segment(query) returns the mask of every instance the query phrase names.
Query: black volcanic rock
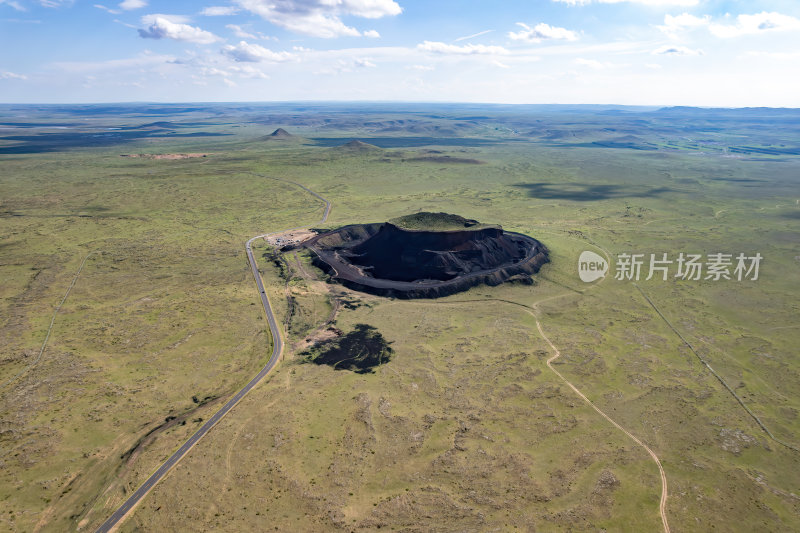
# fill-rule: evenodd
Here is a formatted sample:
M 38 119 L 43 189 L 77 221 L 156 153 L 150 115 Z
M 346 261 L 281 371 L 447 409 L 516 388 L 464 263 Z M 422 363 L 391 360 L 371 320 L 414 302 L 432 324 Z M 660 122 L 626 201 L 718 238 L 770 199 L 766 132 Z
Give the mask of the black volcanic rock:
M 401 223 L 381 223 L 346 226 L 314 237 L 303 245 L 315 253 L 315 263 L 350 288 L 381 295 L 405 298 L 436 297 L 452 294 L 482 283 L 496 285 L 516 276 L 534 274 L 548 261 L 547 250 L 540 242 L 526 235 L 504 231 L 500 226 L 476 225 L 459 229 L 440 231 L 403 228 Z M 417 215 L 445 215 L 424 213 Z
M 374 277 L 398 281 L 435 280 L 445 281 L 472 272 L 492 269 L 507 263 L 512 263 L 524 257 L 526 250 L 522 243 L 513 241 L 503 236 L 503 229 L 491 228 L 475 231 L 459 231 L 437 232 L 405 230 L 387 222 L 373 237 L 356 246 L 343 255 L 354 264 L 361 266 Z

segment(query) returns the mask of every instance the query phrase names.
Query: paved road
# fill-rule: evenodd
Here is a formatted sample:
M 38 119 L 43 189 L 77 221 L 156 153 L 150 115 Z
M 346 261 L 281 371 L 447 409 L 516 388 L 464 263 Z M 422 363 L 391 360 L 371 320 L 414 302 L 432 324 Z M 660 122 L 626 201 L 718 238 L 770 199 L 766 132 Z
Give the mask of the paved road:
M 256 240 L 272 234 L 268 233 L 251 238 L 246 244 L 246 252 L 266 316 L 273 341 L 273 351 L 267 363 L 255 377 L 243 388 L 238 392 L 152 474 L 95 532 L 104 533 L 115 530 L 127 516 L 138 504 L 195 445 L 224 417 L 276 366 L 284 347 L 284 343 L 263 284 L 252 250 L 252 243 Z M 325 210 L 320 223 L 324 223 L 327 219 L 331 209 L 331 203 L 316 193 L 297 183 L 290 182 L 302 188 L 321 200 L 325 203 Z M 291 230 L 303 228 L 299 227 Z

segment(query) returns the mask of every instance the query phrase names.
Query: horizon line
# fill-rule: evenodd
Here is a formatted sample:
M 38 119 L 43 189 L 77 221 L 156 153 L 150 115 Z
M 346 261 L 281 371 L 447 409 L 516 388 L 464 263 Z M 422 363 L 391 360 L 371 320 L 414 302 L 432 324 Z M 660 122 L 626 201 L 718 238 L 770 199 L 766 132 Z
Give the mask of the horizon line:
M 442 105 L 505 107 L 595 107 L 620 108 L 647 108 L 654 109 L 677 108 L 724 110 L 768 109 L 773 110 L 800 110 L 800 107 L 784 106 L 753 105 L 733 106 L 693 104 L 630 104 L 608 103 L 512 103 L 463 101 L 435 100 L 311 100 L 230 100 L 210 101 L 198 100 L 174 101 L 140 100 L 78 102 L 74 101 L 54 102 L 0 102 L 0 106 L 90 106 L 113 105 L 162 105 L 166 106 L 187 105 L 289 105 L 295 104 L 312 105 Z

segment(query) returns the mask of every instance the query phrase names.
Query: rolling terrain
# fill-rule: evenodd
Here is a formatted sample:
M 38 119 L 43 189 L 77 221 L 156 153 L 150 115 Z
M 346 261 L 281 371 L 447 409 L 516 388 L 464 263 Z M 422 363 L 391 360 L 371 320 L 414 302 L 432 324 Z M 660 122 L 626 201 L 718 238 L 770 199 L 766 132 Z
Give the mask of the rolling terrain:
M 183 443 L 264 367 L 273 349 L 243 245 L 253 236 L 299 226 L 322 230 L 441 210 L 531 236 L 547 245 L 551 258 L 528 285 L 481 286 L 436 300 L 405 301 L 359 293 L 331 282 L 304 250 L 279 251 L 262 240 L 253 241 L 253 252 L 286 344 L 281 362 L 176 465 L 121 526 L 121 531 L 244 531 L 263 523 L 282 531 L 311 531 L 662 530 L 661 504 L 671 531 L 786 531 L 800 529 L 800 370 L 797 360 L 800 272 L 800 111 L 787 109 L 610 108 L 570 106 L 386 105 L 148 105 L 114 106 L 0 106 L 0 503 L 0 528 L 12 531 L 93 531 Z M 758 280 L 613 279 L 615 258 L 622 254 L 762 254 Z M 359 332 L 378 332 L 387 358 L 361 372 L 313 362 L 313 357 L 351 349 Z M 586 249 L 612 259 L 611 272 L 599 283 L 583 284 L 578 277 L 577 258 Z M 659 458 L 670 491 L 663 503 L 661 474 L 648 449 Z M 320 223 L 324 206 L 309 190 L 333 202 L 329 218 Z M 648 448 L 641 446 L 592 409 L 594 405 Z M 560 376 L 580 390 L 589 406 Z

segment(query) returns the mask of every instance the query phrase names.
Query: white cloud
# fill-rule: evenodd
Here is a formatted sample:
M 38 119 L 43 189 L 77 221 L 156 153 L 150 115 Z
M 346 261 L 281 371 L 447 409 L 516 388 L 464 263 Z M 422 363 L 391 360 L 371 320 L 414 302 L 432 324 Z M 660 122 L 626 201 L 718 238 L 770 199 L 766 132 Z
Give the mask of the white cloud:
M 202 44 L 208 44 L 216 42 L 221 39 L 212 33 L 190 25 L 172 21 L 162 16 L 155 16 L 154 20 L 147 17 L 143 17 L 143 20 L 152 20 L 148 29 L 138 29 L 139 35 L 143 38 L 160 39 L 165 38 Z
M 737 16 L 734 24 L 728 24 L 712 21 L 711 17 L 707 15 L 700 17 L 685 13 L 675 16 L 667 14 L 664 19 L 664 25 L 657 27 L 663 32 L 675 38 L 680 31 L 702 28 L 707 28 L 715 36 L 721 38 L 729 38 L 775 31 L 800 31 L 800 19 L 779 13 L 773 12 L 762 12 L 757 14 L 741 14 Z
M 533 43 L 538 43 L 544 40 L 563 40 L 574 41 L 578 39 L 578 35 L 576 32 L 563 28 L 551 26 L 545 23 L 540 23 L 532 28 L 524 23 L 518 22 L 517 25 L 524 28 L 518 32 L 509 32 L 507 36 L 513 40 L 518 40 Z
M 200 15 L 207 16 L 228 16 L 233 15 L 239 12 L 239 9 L 233 6 L 211 6 L 203 9 L 200 13 Z
M 159 14 L 151 14 L 145 15 L 141 17 L 141 23 L 147 25 L 154 24 L 157 19 L 164 19 L 170 22 L 177 24 L 185 24 L 191 21 L 190 17 L 183 15 L 163 14 L 157 13 Z
M 250 65 L 235 65 L 228 68 L 229 72 L 239 75 L 240 77 L 254 79 L 267 79 L 270 77 L 260 70 Z
M 354 66 L 360 68 L 373 68 L 377 66 L 368 59 L 364 58 L 358 58 L 354 60 Z
M 121 14 L 121 10 L 112 9 L 100 4 L 94 4 L 93 7 L 97 8 L 112 14 Z M 2 0 L 0 0 L 1 4 Z
M 308 13 L 301 16 L 288 16 L 282 13 L 273 12 L 270 8 L 260 9 L 256 7 L 253 11 L 273 23 L 294 32 L 322 38 L 331 38 L 341 36 L 359 36 L 360 32 L 354 28 L 346 25 L 337 17 L 332 17 L 320 12 Z
M 410 65 L 406 67 L 408 69 L 422 71 L 431 71 L 435 70 L 435 67 L 428 65 L 424 65 L 417 64 L 413 65 Z
M 653 51 L 652 54 L 657 55 L 689 56 L 703 55 L 705 53 L 701 50 L 697 50 L 688 48 L 689 47 L 674 45 L 665 45 Z
M 124 26 L 132 29 L 136 29 L 138 30 L 137 26 L 130 24 L 129 24 L 118 19 L 114 19 L 113 22 Z M 118 12 L 114 12 L 112 13 L 116 13 Z
M 365 37 L 372 38 L 379 38 L 380 36 L 379 32 L 375 30 L 368 30 L 363 32 L 363 36 Z
M 510 69 L 511 67 L 508 65 L 502 62 L 497 60 L 493 60 L 492 63 L 494 65 L 500 68 L 506 69 Z
M 229 24 L 225 26 L 225 27 L 233 32 L 235 36 L 244 39 L 258 39 L 258 36 L 255 35 L 246 31 L 240 26 L 233 24 Z
M 695 29 L 707 26 L 710 22 L 710 16 L 706 15 L 699 17 L 684 12 L 683 14 L 674 16 L 669 14 L 665 15 L 663 26 L 657 26 L 661 31 L 671 36 L 675 36 L 679 32 L 684 30 Z
M 229 78 L 228 77 L 236 76 L 240 78 L 255 79 L 269 79 L 269 76 L 254 66 L 245 64 L 246 65 L 232 65 L 225 68 L 219 68 L 211 66 L 201 66 L 198 71 L 201 77 L 206 77 L 213 76 Z
M 18 2 L 14 0 L 0 0 L 0 5 L 7 5 L 14 9 L 18 11 L 26 11 L 26 9 Z
M 600 70 L 608 67 L 607 65 L 599 61 L 590 59 L 578 58 L 573 61 L 577 64 L 588 67 L 595 70 Z
M 124 0 L 119 4 L 119 8 L 125 10 L 132 10 L 142 8 L 148 5 L 148 2 L 145 0 Z
M 26 80 L 28 77 L 22 74 L 19 74 L 8 71 L 0 71 L 0 79 L 9 79 Z
M 340 17 L 344 15 L 350 15 L 365 18 L 376 18 L 401 14 L 402 8 L 393 0 L 236 0 L 241 7 L 258 15 L 274 24 L 294 32 L 324 38 L 331 38 L 341 36 L 357 36 L 362 35 L 358 30 L 343 23 Z
M 573 62 L 578 65 L 584 66 L 589 68 L 593 70 L 602 70 L 628 67 L 631 65 L 622 63 L 606 62 L 600 61 L 593 59 L 580 58 L 576 58 Z
M 611 4 L 624 3 L 629 3 L 646 5 L 651 6 L 686 6 L 686 7 L 698 5 L 700 0 L 553 0 L 553 1 L 567 4 L 572 6 L 579 5 L 587 5 L 593 3 Z
M 252 33 L 248 31 L 240 26 L 235 24 L 229 24 L 225 26 L 225 27 L 233 32 L 235 36 L 242 39 L 261 40 L 279 40 L 275 37 L 272 37 L 259 32 Z
M 51 8 L 57 8 L 63 6 L 61 5 L 66 5 L 71 6 L 74 2 L 74 0 L 39 0 L 40 5 L 44 7 Z
M 800 19 L 791 16 L 773 12 L 763 12 L 751 15 L 741 14 L 736 17 L 736 24 L 731 25 L 719 24 L 711 24 L 709 28 L 712 34 L 718 37 L 724 38 L 728 38 L 774 31 L 800 31 Z
M 352 72 L 356 69 L 375 68 L 376 66 L 373 62 L 366 58 L 360 58 L 356 57 L 351 59 L 339 59 L 333 64 L 314 72 L 314 74 L 321 75 L 335 75 Z
M 205 76 L 222 76 L 224 77 L 230 74 L 225 70 L 220 69 L 215 67 L 203 67 L 200 69 L 200 73 Z
M 755 51 L 749 51 L 744 54 L 744 57 L 753 57 L 773 59 L 782 60 L 796 60 L 800 59 L 800 50 L 796 51 L 786 52 L 777 52 Z
M 94 62 L 90 61 L 82 62 L 75 61 L 71 62 L 57 62 L 52 65 L 63 71 L 76 73 L 97 72 L 101 73 L 114 72 L 131 72 L 135 69 L 150 68 L 173 64 L 180 64 L 179 60 L 172 56 L 166 55 L 156 55 L 147 51 L 135 57 L 129 58 Z
M 486 30 L 479 32 L 466 36 L 461 37 L 454 39 L 454 42 L 459 42 L 464 40 L 468 40 L 476 37 L 484 35 L 493 31 L 495 31 L 490 29 L 491 30 Z
M 228 87 L 237 87 L 238 85 L 237 83 L 227 78 L 224 78 L 223 81 Z
M 312 4 L 328 6 L 332 4 L 341 6 L 341 12 L 347 14 L 367 18 L 380 18 L 386 16 L 394 16 L 402 13 L 402 8 L 393 0 L 338 0 L 334 3 L 329 0 L 287 0 L 294 4 Z
M 241 40 L 237 45 L 227 45 L 222 48 L 221 53 L 238 62 L 260 62 L 264 61 L 277 62 L 282 62 L 291 60 L 296 57 L 288 52 L 275 52 L 256 44 L 251 44 Z
M 437 42 L 425 41 L 418 45 L 417 49 L 422 51 L 439 54 L 462 55 L 473 55 L 477 54 L 494 55 L 506 55 L 510 53 L 506 48 L 499 46 L 490 46 L 478 44 L 468 44 L 461 46 Z

